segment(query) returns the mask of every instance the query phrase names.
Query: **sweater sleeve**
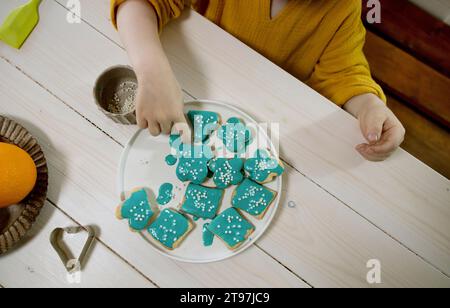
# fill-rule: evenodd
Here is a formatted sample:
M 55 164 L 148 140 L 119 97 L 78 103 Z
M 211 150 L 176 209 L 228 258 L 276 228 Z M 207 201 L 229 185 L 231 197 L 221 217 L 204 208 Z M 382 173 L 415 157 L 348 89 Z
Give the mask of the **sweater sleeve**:
M 179 17 L 182 13 L 185 5 L 184 0 L 147 0 L 151 5 L 154 9 L 157 16 L 158 21 L 158 25 L 159 31 L 171 20 Z M 111 19 L 113 24 L 117 29 L 117 21 L 116 16 L 118 7 L 122 4 L 128 0 L 111 0 Z
M 361 1 L 353 1 L 354 7 L 337 31 L 317 63 L 311 76 L 306 82 L 308 85 L 341 107 L 349 100 L 355 96 L 370 93 L 377 95 L 381 99 L 386 103 L 386 98 L 380 86 L 372 79 L 369 66 L 362 49 L 364 48 L 366 31 L 361 19 Z

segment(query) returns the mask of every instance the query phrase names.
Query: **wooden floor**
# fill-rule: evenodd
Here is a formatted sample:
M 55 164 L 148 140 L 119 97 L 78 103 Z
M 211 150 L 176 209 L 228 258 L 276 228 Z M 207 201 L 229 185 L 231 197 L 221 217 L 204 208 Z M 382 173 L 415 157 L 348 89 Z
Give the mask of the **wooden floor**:
M 378 24 L 366 24 L 367 30 L 365 53 L 370 65 L 373 76 L 382 86 L 388 97 L 388 105 L 400 119 L 407 130 L 406 139 L 402 147 L 407 151 L 446 177 L 450 178 L 450 59 L 450 27 L 438 19 L 406 0 L 381 0 L 382 22 Z M 363 22 L 368 11 L 367 1 L 363 1 Z
M 418 112 L 391 96 L 388 96 L 388 105 L 402 122 L 407 131 L 405 141 L 402 148 L 432 168 L 446 177 L 450 179 L 450 134 L 448 130 L 426 118 Z

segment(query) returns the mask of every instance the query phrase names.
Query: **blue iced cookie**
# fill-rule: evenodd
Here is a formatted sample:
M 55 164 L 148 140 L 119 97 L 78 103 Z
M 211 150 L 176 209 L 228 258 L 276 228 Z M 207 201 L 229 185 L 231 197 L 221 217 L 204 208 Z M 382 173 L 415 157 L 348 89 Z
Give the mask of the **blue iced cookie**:
M 249 179 L 245 179 L 236 189 L 233 194 L 232 203 L 233 207 L 242 210 L 259 219 L 262 219 L 277 195 L 277 193 Z
M 217 188 L 225 189 L 232 185 L 237 185 L 242 182 L 244 177 L 242 171 L 244 164 L 242 159 L 238 158 L 229 159 L 223 158 L 217 158 L 210 161 L 208 165 L 210 170 L 213 174 L 213 180 Z
M 228 150 L 234 153 L 238 153 L 240 154 L 245 152 L 247 147 L 251 142 L 252 139 L 251 132 L 240 119 L 236 118 L 230 118 L 227 123 L 221 126 L 218 131 L 218 137 L 223 143 Z
M 161 212 L 159 217 L 152 223 L 148 229 L 148 231 L 153 238 L 159 242 L 165 247 L 171 250 L 177 248 L 188 234 L 193 228 L 193 224 L 183 215 L 176 211 L 172 209 L 166 209 Z
M 220 116 L 214 112 L 206 111 L 190 110 L 187 115 L 188 118 L 192 124 L 194 133 L 194 143 L 201 143 L 205 141 L 210 135 L 214 131 L 218 128 L 220 121 Z
M 167 204 L 172 200 L 173 196 L 173 185 L 169 183 L 165 183 L 160 186 L 159 191 L 157 199 L 158 204 L 162 205 L 166 205 Z
M 183 202 L 181 206 L 182 211 L 195 217 L 206 219 L 211 219 L 215 217 L 220 207 L 222 200 L 223 194 L 223 190 L 201 186 L 201 185 L 192 184 L 192 183 L 188 185 Z
M 176 174 L 179 180 L 183 182 L 189 181 L 196 184 L 202 184 L 206 179 L 209 173 L 208 164 L 209 161 L 213 156 L 211 149 L 205 145 L 183 145 L 181 150 L 178 165 L 176 170 Z
M 273 180 L 275 177 L 280 176 L 284 173 L 284 167 L 282 163 L 278 160 L 269 156 L 268 152 L 263 150 L 258 150 L 255 155 L 257 157 L 248 159 L 245 163 L 244 169 L 248 174 L 251 179 L 261 184 L 267 183 Z
M 157 213 L 157 209 L 152 207 L 146 189 L 140 189 L 132 192 L 129 198 L 128 198 L 123 202 L 119 205 L 116 211 L 116 215 L 118 219 L 127 219 L 131 230 L 135 231 L 139 231 L 143 230 L 149 226 L 151 222 L 155 217 Z
M 206 247 L 212 246 L 214 239 L 214 234 L 208 229 L 209 223 L 205 223 L 203 227 L 203 231 L 202 235 L 203 241 L 203 245 Z
M 207 228 L 214 234 L 220 238 L 229 248 L 233 250 L 237 248 L 245 242 L 249 236 L 253 233 L 255 229 L 253 225 L 244 218 L 237 210 L 233 208 L 229 208 L 216 217 L 209 225 Z

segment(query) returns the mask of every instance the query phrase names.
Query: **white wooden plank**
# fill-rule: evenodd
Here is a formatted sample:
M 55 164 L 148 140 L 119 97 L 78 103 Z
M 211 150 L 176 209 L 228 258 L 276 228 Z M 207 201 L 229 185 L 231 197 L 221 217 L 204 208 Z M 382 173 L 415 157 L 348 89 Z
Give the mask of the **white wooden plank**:
M 222 287 L 226 286 L 249 287 L 308 287 L 301 280 L 263 252 L 253 247 L 238 257 L 219 263 L 194 266 L 172 261 L 156 252 L 137 235 L 130 232 L 124 223 L 115 219 L 114 212 L 118 199 L 115 189 L 116 169 L 122 148 L 103 133 L 37 85 L 18 70 L 4 61 L 0 61 L 0 91 L 1 95 L 0 112 L 15 119 L 29 129 L 40 141 L 49 163 L 50 177 L 49 198 L 82 225 L 98 225 L 101 231 L 100 238 L 120 255 L 159 286 L 172 287 Z
M 2 285 L 11 288 L 23 287 L 30 288 L 66 287 L 71 288 L 104 287 L 151 288 L 155 286 L 101 243 L 95 242 L 91 249 L 88 259 L 82 270 L 79 281 L 68 279 L 66 270 L 58 256 L 51 246 L 49 240 L 51 233 L 55 228 L 73 226 L 77 225 L 50 203 L 46 203 L 34 226 L 22 244 L 15 249 L 0 258 L 0 281 Z M 71 237 L 67 237 L 65 241 L 74 255 L 80 253 L 87 237 L 87 232 Z
M 355 145 L 363 141 L 356 120 L 279 68 L 229 35 L 224 33 L 194 12 L 189 12 L 180 20 L 171 24 L 165 29 L 163 37 L 164 45 L 179 80 L 184 88 L 197 97 L 226 100 L 242 108 L 262 121 L 282 122 L 281 132 L 282 156 L 297 169 L 370 221 L 448 275 L 450 271 L 450 182 L 404 151 L 398 151 L 388 162 L 374 163 L 364 161 L 353 149 Z M 108 23 L 108 1 L 82 1 L 82 16 L 93 26 L 117 43 L 118 37 Z
M 46 70 L 46 66 L 41 66 L 40 63 L 46 58 L 43 58 L 38 61 L 31 61 L 28 63 L 26 59 L 23 58 L 13 59 L 21 64 L 26 63 L 27 73 L 31 73 L 33 78 L 39 78 L 40 82 L 44 82 L 47 87 L 48 87 L 59 96 L 67 97 L 67 102 L 77 108 L 84 102 L 88 108 L 93 108 L 88 98 L 84 100 L 77 100 L 78 96 L 75 99 L 65 94 L 65 88 L 60 89 L 59 81 L 56 73 L 53 77 L 53 72 Z M 360 264 L 364 258 L 358 259 L 344 258 L 341 260 L 337 260 L 337 271 L 336 276 L 340 276 L 342 280 L 332 282 L 336 285 L 346 285 L 345 283 L 348 279 L 346 275 L 348 274 L 347 268 L 352 268 L 356 264 Z M 87 79 L 95 79 L 95 73 L 90 75 L 83 75 L 83 78 L 78 77 L 74 78 L 72 75 L 80 74 L 80 72 L 74 73 L 74 69 L 72 68 L 64 73 L 66 77 L 66 82 L 71 83 L 80 89 L 84 89 L 87 87 L 78 84 L 78 80 Z M 319 287 L 321 282 L 324 285 L 330 284 L 329 280 L 326 275 L 330 275 L 321 271 L 317 273 L 312 270 L 312 275 L 305 280 L 310 279 L 317 282 Z M 335 254 L 348 254 L 344 247 L 340 248 L 332 247 L 323 254 L 326 256 L 330 256 L 328 262 L 333 263 Z M 119 140 L 121 140 L 120 133 L 116 132 L 114 127 L 107 126 L 101 128 L 110 132 L 113 136 Z M 85 62 L 86 58 L 89 59 L 92 55 L 84 53 L 78 54 L 70 54 L 69 57 L 78 57 L 82 63 Z M 296 273 L 301 273 L 303 264 L 294 262 L 289 262 L 287 265 L 295 269 Z M 366 248 L 369 252 L 379 250 L 379 247 L 369 245 L 363 243 L 362 247 L 369 246 Z M 55 53 L 50 55 L 60 66 L 64 67 L 63 61 L 58 62 L 59 55 Z M 71 41 L 65 40 L 61 35 L 61 38 L 66 44 L 67 49 L 72 49 L 76 47 L 71 45 Z M 416 274 L 417 278 L 424 268 L 427 269 L 427 265 L 419 263 L 419 270 Z M 398 266 L 396 263 L 402 261 L 398 259 L 394 259 L 393 265 L 388 264 L 386 268 L 389 269 L 390 267 L 394 268 Z M 292 254 L 286 259 L 291 261 L 303 256 L 300 255 Z M 396 243 L 393 243 L 393 255 L 404 253 L 396 249 Z M 367 233 L 361 232 L 367 236 L 378 236 L 369 229 Z M 43 48 L 39 53 L 49 56 L 49 51 Z M 365 271 L 360 271 L 353 276 L 363 277 L 365 272 Z M 90 36 L 89 32 L 83 33 L 83 37 L 87 40 Z M 434 279 L 434 281 L 441 282 L 441 276 L 437 275 Z M 344 239 L 348 236 L 345 232 L 338 235 Z M 364 285 L 365 281 L 359 279 L 357 285 Z M 37 59 L 36 49 L 36 47 L 31 50 L 33 50 L 33 56 Z M 88 90 L 86 91 L 80 91 L 81 95 L 90 94 Z M 91 38 L 101 45 L 102 42 L 100 38 L 95 39 Z M 280 251 L 269 251 L 270 254 L 276 255 Z M 351 234 L 359 231 L 354 230 L 350 228 L 348 231 Z M 109 53 L 112 55 L 113 47 L 109 46 Z M 61 32 L 70 33 L 69 29 L 63 29 Z M 408 268 L 410 269 L 415 267 L 414 261 Z M 55 33 L 48 33 L 51 37 L 55 37 Z M 357 243 L 352 246 L 359 247 L 362 245 Z M 371 257 L 370 252 L 363 258 Z M 349 216 L 348 220 L 354 220 L 354 217 Z M 97 63 L 97 66 L 101 68 L 101 63 Z M 97 67 L 93 66 L 93 71 L 95 71 Z M 82 67 L 82 74 L 84 71 L 84 67 Z M 418 286 L 421 283 L 415 282 Z M 80 106 L 81 109 L 86 106 Z M 91 114 L 96 112 L 95 109 Z M 301 249 L 303 247 L 297 246 Z M 339 270 L 344 268 L 346 270 Z M 126 138 L 122 141 L 125 142 Z M 320 263 L 316 266 L 319 267 Z M 26 53 L 28 52 L 24 51 L 22 52 Z M 132 133 L 131 129 L 129 133 Z M 315 199 L 321 199 L 320 197 Z M 264 246 L 267 247 L 271 246 Z
M 348 252 L 346 247 L 320 245 L 314 253 L 308 254 L 309 247 L 297 239 L 297 233 L 287 233 L 280 237 L 279 233 L 286 230 L 277 227 L 272 228 L 274 236 L 268 236 L 262 242 L 261 246 L 271 254 L 277 257 L 298 274 L 308 273 L 307 281 L 312 280 L 316 286 L 363 286 L 367 284 L 364 278 L 366 271 L 365 267 L 354 269 L 355 264 L 360 264 L 371 258 L 373 251 L 388 251 L 383 257 L 385 271 L 395 273 L 396 279 L 387 280 L 386 285 L 398 286 L 405 285 L 409 278 L 408 273 L 413 277 L 411 285 L 422 285 L 421 277 L 424 273 L 428 273 L 426 282 L 432 285 L 445 284 L 445 279 L 411 253 L 405 255 L 412 257 L 400 271 L 394 270 L 402 260 L 391 256 L 404 255 L 406 250 L 387 237 L 380 231 L 372 227 L 355 214 L 343 211 L 342 217 L 338 214 L 337 223 L 342 225 L 352 220 L 352 225 L 365 224 L 364 231 L 352 228 L 330 234 L 342 239 L 339 241 L 345 243 L 350 234 L 360 233 L 361 237 L 346 244 L 352 246 L 359 251 L 359 258 Z M 63 54 L 57 49 L 48 50 L 44 47 L 40 48 L 32 46 L 34 37 L 30 40 L 28 50 L 22 50 L 24 57 L 14 57 L 14 64 L 19 63 L 21 68 L 60 97 L 64 97 L 66 102 L 88 117 L 92 115 L 97 116 L 98 112 L 92 106 L 89 89 L 92 85 L 85 85 L 85 80 L 93 80 L 96 76 L 96 71 L 100 71 L 109 59 L 94 54 L 97 60 L 89 67 L 92 71 L 87 74 L 84 66 L 70 67 L 64 61 L 76 56 L 82 63 L 89 62 L 93 54 L 89 51 L 79 52 L 76 41 L 64 39 L 64 35 L 70 37 L 69 33 L 73 35 L 69 28 L 65 28 L 59 33 L 48 32 L 46 36 L 55 37 L 65 44 L 64 50 L 76 50 L 77 53 Z M 302 230 L 308 234 L 327 234 L 327 230 L 322 225 L 318 213 L 327 209 L 326 204 L 318 204 L 317 200 L 327 199 L 331 198 L 324 192 L 318 189 L 318 196 L 304 201 L 305 204 L 310 204 L 311 210 L 319 210 L 312 215 L 315 219 Z M 103 122 L 100 127 L 121 142 L 125 142 L 134 130 L 128 127 L 122 137 L 122 127 L 117 127 L 108 123 L 104 127 Z M 104 44 L 109 50 L 108 54 L 115 58 L 114 45 L 102 42 L 101 37 L 92 38 L 92 33 L 83 31 L 83 39 L 96 41 L 98 50 L 102 50 L 98 45 Z M 52 58 L 59 68 L 57 73 L 45 70 L 41 63 L 47 58 Z M 317 258 L 316 251 L 329 264 L 334 264 L 334 271 L 324 270 L 322 262 L 310 262 Z M 288 256 L 282 256 L 287 250 L 280 250 L 276 241 L 281 239 L 286 247 L 292 246 L 296 249 L 289 250 Z M 306 180 L 297 173 L 290 173 L 289 178 L 293 177 L 299 184 Z M 79 90 L 67 95 L 65 85 L 60 83 L 64 82 Z M 294 193 L 293 199 L 304 200 L 297 188 L 288 191 Z M 56 24 L 58 20 L 52 19 L 53 23 L 49 23 L 49 29 L 57 29 Z M 276 225 L 290 225 L 290 220 L 285 218 Z M 367 244 L 367 238 L 376 238 L 379 240 Z M 62 72 L 67 77 L 61 82 L 59 76 Z M 26 59 L 25 54 L 31 54 L 32 50 L 33 58 Z M 84 192 L 75 190 L 76 195 Z M 304 250 L 308 255 L 301 255 Z M 378 242 L 384 243 L 380 248 Z M 335 258 L 341 254 L 343 258 Z M 61 163 L 58 168 L 63 169 Z M 38 31 L 35 36 L 39 36 Z

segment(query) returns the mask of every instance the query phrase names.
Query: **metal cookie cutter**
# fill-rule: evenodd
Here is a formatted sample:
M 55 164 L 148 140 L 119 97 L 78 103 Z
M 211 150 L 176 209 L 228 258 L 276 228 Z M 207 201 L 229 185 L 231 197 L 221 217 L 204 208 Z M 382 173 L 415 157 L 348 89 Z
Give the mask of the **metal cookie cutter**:
M 91 227 L 85 227 L 75 226 L 77 227 L 58 228 L 53 231 L 50 236 L 50 242 L 62 261 L 66 270 L 70 273 L 77 270 L 81 270 L 81 268 L 85 261 L 89 251 L 95 239 L 95 230 Z M 76 234 L 84 231 L 87 231 L 88 237 L 79 257 L 75 260 L 69 256 L 70 252 L 69 254 L 67 247 L 65 249 L 62 240 L 62 236 L 64 233 L 69 234 Z

